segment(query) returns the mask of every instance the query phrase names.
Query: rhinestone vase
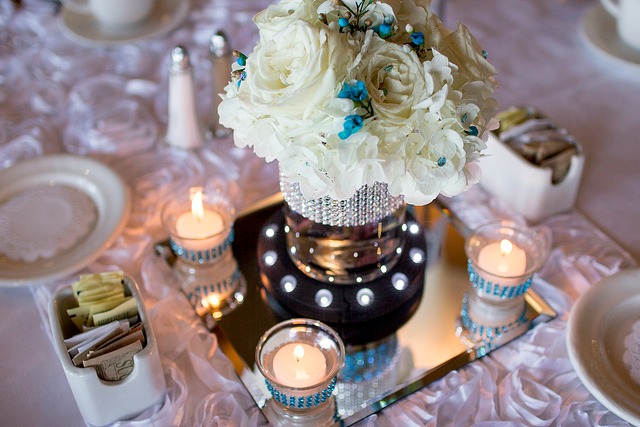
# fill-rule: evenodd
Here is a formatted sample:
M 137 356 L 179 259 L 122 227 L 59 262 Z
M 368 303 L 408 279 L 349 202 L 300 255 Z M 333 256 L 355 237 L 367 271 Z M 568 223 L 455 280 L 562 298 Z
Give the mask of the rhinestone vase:
M 297 317 L 317 319 L 334 328 L 347 345 L 358 346 L 384 339 L 395 333 L 414 313 L 422 296 L 426 263 L 426 242 L 424 230 L 407 209 L 403 198 L 390 195 L 386 184 L 379 183 L 363 186 L 348 200 L 336 200 L 328 197 L 313 199 L 304 197 L 297 182 L 281 175 L 280 184 L 285 203 L 283 209 L 277 211 L 267 220 L 258 238 L 258 266 L 260 274 L 261 295 L 279 320 Z
M 286 239 L 290 256 L 298 268 L 308 276 L 323 282 L 342 284 L 358 283 L 373 280 L 383 275 L 395 265 L 403 249 L 404 243 L 400 228 L 405 222 L 405 203 L 403 197 L 390 195 L 386 184 L 378 183 L 361 187 L 351 198 L 344 200 L 336 200 L 329 197 L 310 199 L 303 196 L 298 183 L 281 175 L 280 184 L 285 201 Z

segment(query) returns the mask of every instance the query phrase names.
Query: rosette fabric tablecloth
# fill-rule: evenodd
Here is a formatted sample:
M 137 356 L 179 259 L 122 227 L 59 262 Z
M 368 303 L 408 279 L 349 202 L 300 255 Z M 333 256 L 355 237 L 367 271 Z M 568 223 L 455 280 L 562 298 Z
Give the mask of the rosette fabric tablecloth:
M 216 140 L 197 153 L 175 150 L 161 143 L 167 120 L 167 62 L 170 49 L 180 43 L 188 48 L 194 65 L 200 112 L 205 120 L 212 112 L 211 74 L 208 59 L 208 38 L 215 30 L 226 30 L 233 48 L 249 53 L 257 35 L 250 18 L 268 3 L 264 1 L 192 0 L 187 18 L 175 30 L 158 38 L 107 47 L 87 47 L 68 40 L 59 29 L 60 13 L 52 1 L 23 0 L 19 6 L 7 0 L 0 3 L 0 168 L 46 154 L 67 152 L 99 159 L 118 171 L 132 191 L 131 215 L 123 232 L 105 253 L 81 272 L 95 272 L 120 268 L 139 282 L 155 329 L 168 387 L 165 401 L 131 421 L 117 423 L 131 426 L 258 425 L 264 421 L 211 334 L 203 328 L 154 253 L 152 244 L 165 238 L 159 217 L 162 200 L 194 184 L 223 187 L 240 208 L 279 189 L 277 165 L 264 163 L 248 151 L 234 147 L 230 138 Z M 548 218 L 544 223 L 554 234 L 553 251 L 532 286 L 559 312 L 558 319 L 537 326 L 522 338 L 419 391 L 360 424 L 380 426 L 413 425 L 627 425 L 595 399 L 580 382 L 568 358 L 565 340 L 568 313 L 578 297 L 601 278 L 634 266 L 640 253 L 640 229 L 636 225 L 640 196 L 639 140 L 640 67 L 610 59 L 586 44 L 580 33 L 582 15 L 595 4 L 591 1 L 488 0 L 474 4 L 457 0 L 447 3 L 445 20 L 450 28 L 456 20 L 464 22 L 484 46 L 499 72 L 500 87 L 496 95 L 503 106 L 532 104 L 576 136 L 584 148 L 587 161 L 575 211 Z M 0 406 L 3 425 L 84 425 L 51 344 L 46 306 L 56 288 L 72 283 L 76 274 L 47 283 L 0 290 L 0 367 L 3 391 Z M 478 188 L 447 202 L 469 227 L 499 216 L 524 221 L 505 204 Z

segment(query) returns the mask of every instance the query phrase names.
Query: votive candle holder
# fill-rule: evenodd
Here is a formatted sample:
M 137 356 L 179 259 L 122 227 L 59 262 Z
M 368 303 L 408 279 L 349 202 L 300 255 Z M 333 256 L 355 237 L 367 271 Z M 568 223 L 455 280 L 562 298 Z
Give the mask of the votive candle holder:
M 464 295 L 460 319 L 464 332 L 475 341 L 479 341 L 491 347 L 496 347 L 518 335 L 528 328 L 530 322 L 526 310 L 525 296 L 532 283 L 534 273 L 540 268 L 548 253 L 548 241 L 544 235 L 526 226 L 507 220 L 486 223 L 477 228 L 465 243 L 465 250 L 468 258 L 467 265 L 471 289 Z
M 335 423 L 336 411 L 334 392 L 338 375 L 344 364 L 345 349 L 342 340 L 332 328 L 317 320 L 296 318 L 282 322 L 269 329 L 261 338 L 256 348 L 255 358 L 258 370 L 264 378 L 266 386 L 272 397 L 268 403 L 276 417 L 275 425 L 331 425 Z

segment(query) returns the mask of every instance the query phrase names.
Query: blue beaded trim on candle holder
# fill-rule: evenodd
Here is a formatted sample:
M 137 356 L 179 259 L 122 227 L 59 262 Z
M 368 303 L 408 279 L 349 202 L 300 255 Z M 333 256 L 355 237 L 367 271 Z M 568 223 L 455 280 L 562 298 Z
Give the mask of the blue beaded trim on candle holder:
M 483 341 L 488 344 L 489 349 L 492 349 L 492 342 L 493 340 L 501 337 L 513 329 L 522 325 L 527 324 L 529 320 L 526 314 L 526 305 L 519 317 L 511 323 L 499 326 L 488 326 L 475 322 L 470 318 L 468 310 L 469 297 L 468 293 L 465 293 L 462 306 L 460 319 L 465 330 L 474 335 Z
M 337 381 L 337 377 L 334 377 L 330 384 L 324 389 L 314 394 L 305 396 L 289 396 L 285 393 L 281 392 L 277 389 L 265 378 L 265 383 L 267 388 L 275 400 L 285 406 L 301 409 L 306 408 L 311 408 L 327 401 L 334 391 Z
M 370 380 L 382 373 L 390 366 L 398 351 L 398 343 L 397 336 L 393 336 L 390 340 L 386 340 L 374 348 L 370 348 L 352 353 L 347 352 L 345 355 L 345 364 L 340 373 L 341 380 L 348 382 L 357 382 Z
M 234 229 L 231 228 L 230 232 L 223 242 L 222 242 L 216 247 L 209 249 L 196 251 L 187 249 L 178 244 L 172 239 L 169 240 L 170 246 L 173 252 L 178 256 L 190 262 L 196 262 L 200 264 L 211 263 L 215 262 L 219 258 L 230 248 L 234 240 Z
M 187 297 L 192 306 L 194 306 L 199 303 L 202 297 L 205 297 L 211 294 L 223 294 L 232 291 L 240 279 L 240 272 L 238 268 L 230 276 L 221 281 L 203 286 L 196 286 L 191 292 L 187 293 Z
M 500 299 L 511 299 L 525 294 L 531 285 L 533 279 L 533 275 L 529 277 L 526 281 L 517 286 L 505 286 L 486 280 L 478 274 L 476 272 L 473 267 L 471 259 L 468 259 L 468 270 L 469 278 L 474 288 L 479 292 L 484 292 L 485 294 L 500 297 Z

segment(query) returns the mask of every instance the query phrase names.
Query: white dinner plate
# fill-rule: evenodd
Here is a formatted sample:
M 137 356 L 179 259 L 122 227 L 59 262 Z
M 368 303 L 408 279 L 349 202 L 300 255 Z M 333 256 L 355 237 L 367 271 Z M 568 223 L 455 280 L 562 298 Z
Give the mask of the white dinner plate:
M 58 21 L 60 29 L 68 38 L 81 44 L 92 46 L 121 44 L 135 42 L 141 39 L 157 37 L 163 35 L 176 28 L 185 18 L 188 14 L 190 0 L 158 0 L 149 17 L 142 22 L 131 27 L 114 29 L 100 25 L 92 16 L 78 13 L 63 7 Z
M 633 325 L 640 321 L 640 269 L 622 271 L 602 280 L 580 297 L 572 309 L 569 317 L 567 335 L 567 346 L 569 357 L 580 380 L 596 399 L 618 416 L 635 425 L 640 425 L 640 383 L 633 378 L 630 367 L 622 360 L 626 349 L 624 340 L 632 334 Z
M 583 16 L 580 27 L 580 35 L 587 43 L 598 51 L 620 63 L 636 67 L 640 67 L 640 52 L 633 49 L 624 44 L 620 39 L 617 33 L 615 19 L 609 15 L 599 2 L 595 2 L 586 12 Z
M 0 171 L 0 206 L 18 194 L 44 186 L 64 186 L 74 188 L 86 194 L 94 204 L 96 217 L 89 230 L 83 233 L 75 245 L 67 250 L 55 252 L 53 256 L 48 258 L 39 258 L 32 262 L 15 260 L 0 253 L 0 286 L 22 286 L 55 279 L 72 273 L 86 266 L 100 256 L 116 238 L 125 226 L 129 217 L 130 199 L 129 190 L 117 173 L 105 165 L 92 159 L 69 155 L 49 155 L 30 160 L 19 162 L 7 169 Z M 30 215 L 25 215 L 25 221 L 29 220 Z

